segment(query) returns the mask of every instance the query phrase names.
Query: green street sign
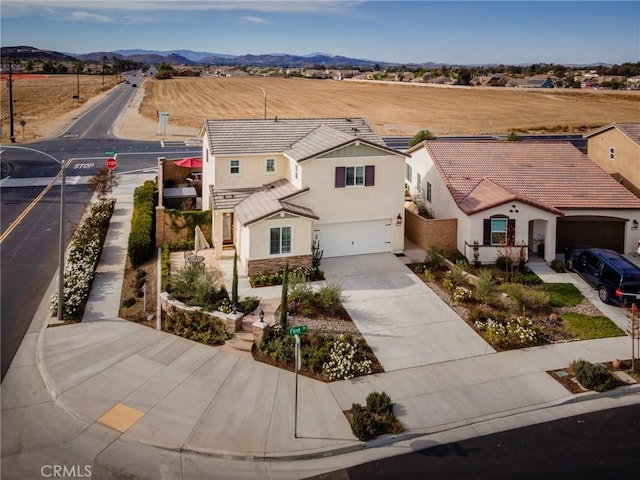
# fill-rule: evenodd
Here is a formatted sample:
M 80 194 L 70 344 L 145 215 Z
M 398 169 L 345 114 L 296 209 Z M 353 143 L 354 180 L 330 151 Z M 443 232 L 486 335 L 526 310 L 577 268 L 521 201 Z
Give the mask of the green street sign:
M 114 150 L 109 150 L 104 152 L 104 155 L 116 155 L 118 152 Z
M 293 336 L 297 334 L 305 334 L 309 331 L 306 325 L 301 325 L 303 326 L 288 327 L 287 329 L 287 333 L 289 336 Z

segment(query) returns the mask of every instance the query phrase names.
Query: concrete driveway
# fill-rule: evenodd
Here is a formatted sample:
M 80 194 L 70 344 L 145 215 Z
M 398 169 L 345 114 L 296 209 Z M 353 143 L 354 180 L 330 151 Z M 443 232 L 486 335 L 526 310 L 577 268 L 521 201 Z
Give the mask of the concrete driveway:
M 326 279 L 340 282 L 343 286 L 346 299 L 344 306 L 386 371 L 390 371 L 487 354 L 496 352 L 444 302 L 403 264 L 400 260 L 390 253 L 382 253 L 323 259 L 322 264 Z

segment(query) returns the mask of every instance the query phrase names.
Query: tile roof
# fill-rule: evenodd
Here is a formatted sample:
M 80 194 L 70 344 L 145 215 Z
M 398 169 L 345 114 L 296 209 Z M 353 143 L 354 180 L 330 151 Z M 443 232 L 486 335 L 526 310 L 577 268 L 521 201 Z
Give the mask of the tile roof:
M 339 131 L 352 137 L 356 137 L 382 146 L 386 144 L 364 118 L 312 118 L 308 119 L 247 119 L 225 120 L 206 119 L 203 125 L 203 129 L 208 135 L 209 150 L 213 155 L 225 154 L 280 153 L 290 148 L 296 143 L 322 125 Z
M 216 189 L 214 185 L 210 185 L 209 187 L 211 198 L 213 203 L 210 207 L 214 209 L 227 210 L 233 209 L 236 205 L 256 191 L 256 188 L 247 188 L 225 189 Z
M 640 123 L 612 123 L 588 133 L 584 135 L 584 138 L 588 138 L 610 129 L 612 128 L 616 128 L 619 130 L 629 138 L 640 147 Z
M 280 179 L 256 189 L 235 205 L 234 210 L 238 219 L 242 224 L 247 225 L 255 222 L 280 212 L 290 213 L 295 215 L 318 219 L 317 215 L 309 208 L 297 205 L 289 201 L 290 198 L 308 190 L 309 189 L 299 189 L 285 179 Z
M 568 142 L 508 142 L 484 142 L 480 141 L 456 142 L 426 141 L 424 145 L 457 204 L 467 213 L 475 213 L 499 204 L 516 199 L 553 212 L 569 209 L 640 209 L 640 200 L 631 193 L 586 156 Z

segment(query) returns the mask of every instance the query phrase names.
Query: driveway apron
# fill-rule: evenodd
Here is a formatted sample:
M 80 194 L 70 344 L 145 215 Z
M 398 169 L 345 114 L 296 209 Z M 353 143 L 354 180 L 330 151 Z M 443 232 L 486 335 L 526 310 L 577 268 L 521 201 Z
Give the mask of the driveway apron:
M 389 253 L 373 254 L 322 259 L 322 268 L 328 281 L 337 281 L 343 286 L 346 299 L 343 305 L 386 371 L 390 371 L 477 356 L 496 352 L 473 329 L 397 258 Z

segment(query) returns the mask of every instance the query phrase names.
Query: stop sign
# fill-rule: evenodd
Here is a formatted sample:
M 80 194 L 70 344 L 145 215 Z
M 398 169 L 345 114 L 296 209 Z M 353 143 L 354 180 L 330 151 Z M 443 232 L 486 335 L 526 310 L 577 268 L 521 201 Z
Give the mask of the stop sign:
M 116 158 L 111 157 L 113 158 L 108 158 L 105 163 L 106 168 L 110 170 L 111 170 L 115 169 L 117 165 L 117 161 Z

